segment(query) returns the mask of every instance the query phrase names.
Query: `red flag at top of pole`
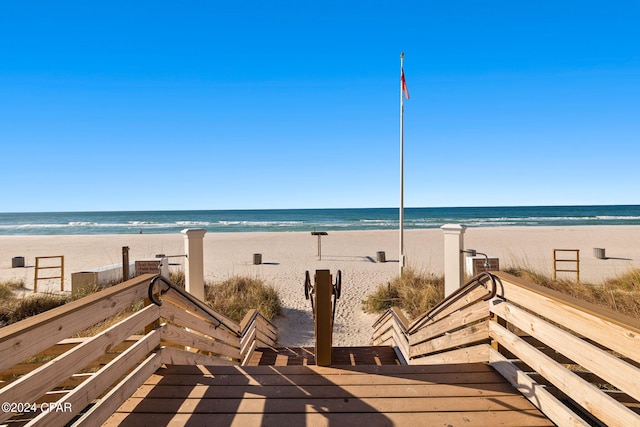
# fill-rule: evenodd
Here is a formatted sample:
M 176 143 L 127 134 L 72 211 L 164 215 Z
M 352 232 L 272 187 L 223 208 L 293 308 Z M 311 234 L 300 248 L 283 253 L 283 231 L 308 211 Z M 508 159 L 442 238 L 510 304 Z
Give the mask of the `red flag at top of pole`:
M 407 99 L 409 99 L 410 98 L 406 83 L 404 72 L 403 68 L 401 71 L 401 85 L 402 91 Z

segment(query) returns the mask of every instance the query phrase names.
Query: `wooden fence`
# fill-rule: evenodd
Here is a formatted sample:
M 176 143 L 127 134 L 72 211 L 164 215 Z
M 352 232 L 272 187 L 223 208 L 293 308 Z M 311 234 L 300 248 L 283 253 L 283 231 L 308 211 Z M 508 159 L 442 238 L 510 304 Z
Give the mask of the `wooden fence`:
M 410 324 L 392 311 L 385 313 L 374 326 L 373 343 L 393 345 L 406 356 L 409 364 L 486 362 L 492 366 L 557 425 L 600 425 L 621 426 L 640 425 L 640 325 L 639 321 L 533 284 L 502 272 L 481 276 Z
M 0 402 L 15 402 L 16 410 L 0 412 L 0 422 L 16 417 L 28 421 L 28 425 L 100 425 L 148 378 L 163 364 L 212 365 L 240 364 L 241 359 L 248 358 L 257 340 L 265 345 L 275 345 L 276 328 L 255 311 L 250 312 L 240 325 L 208 308 L 197 304 L 180 292 L 170 291 L 161 296 L 161 306 L 150 303 L 147 297 L 152 275 L 143 275 L 57 308 L 0 329 Z M 84 338 L 87 330 L 112 318 L 119 313 L 119 317 L 115 324 Z M 28 402 L 35 406 L 27 408 L 19 404 Z

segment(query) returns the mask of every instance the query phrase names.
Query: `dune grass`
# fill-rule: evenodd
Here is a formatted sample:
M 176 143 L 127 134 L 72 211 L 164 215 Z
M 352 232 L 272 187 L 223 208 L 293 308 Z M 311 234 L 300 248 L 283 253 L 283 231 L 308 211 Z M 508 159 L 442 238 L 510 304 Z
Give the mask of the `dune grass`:
M 608 308 L 614 311 L 636 318 L 640 318 L 640 269 L 634 269 L 598 284 L 588 283 L 577 283 L 567 280 L 554 280 L 546 275 L 529 268 L 516 266 L 504 269 L 504 271 L 534 283 L 579 299 Z
M 395 278 L 387 284 L 381 284 L 374 293 L 368 296 L 362 303 L 363 310 L 368 313 L 381 313 L 393 306 L 399 307 L 407 316 L 411 320 L 433 307 L 444 298 L 444 277 L 421 273 L 411 270 L 407 270 L 402 275 Z
M 244 277 L 234 277 L 220 283 L 205 283 L 205 300 L 213 309 L 238 322 L 243 318 L 250 309 L 256 309 L 269 320 L 281 314 L 281 303 L 276 291 L 273 287 L 267 285 L 260 279 Z M 62 305 L 68 302 L 84 297 L 99 291 L 102 287 L 90 287 L 84 288 L 74 294 L 40 293 L 23 297 L 17 297 L 15 291 L 25 285 L 20 281 L 8 281 L 0 283 L 0 327 L 13 323 Z M 143 308 L 144 304 L 141 300 L 101 323 L 77 334 L 76 336 L 91 336 L 116 323 L 131 314 Z M 184 272 L 180 271 L 170 272 L 170 279 L 174 284 L 184 287 Z
M 282 309 L 280 300 L 276 290 L 271 286 L 266 285 L 263 280 L 255 278 L 236 276 L 219 283 L 207 283 L 205 286 L 205 302 L 215 310 L 237 322 L 241 321 L 250 309 L 257 309 L 264 317 L 270 320 L 281 314 Z

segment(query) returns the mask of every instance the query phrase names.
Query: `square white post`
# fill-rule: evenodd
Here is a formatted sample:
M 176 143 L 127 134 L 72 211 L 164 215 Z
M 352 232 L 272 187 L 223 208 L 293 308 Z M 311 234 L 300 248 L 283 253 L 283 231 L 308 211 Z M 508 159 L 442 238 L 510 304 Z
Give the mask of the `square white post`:
M 203 240 L 206 230 L 202 229 L 185 229 L 180 232 L 184 235 L 185 243 L 185 251 L 186 255 L 185 268 L 185 290 L 200 300 L 204 301 L 204 271 Z
M 444 265 L 445 287 L 445 299 L 462 286 L 464 278 L 463 273 L 463 255 L 462 251 L 464 247 L 464 233 L 467 226 L 456 224 L 446 224 L 441 227 L 444 233 Z

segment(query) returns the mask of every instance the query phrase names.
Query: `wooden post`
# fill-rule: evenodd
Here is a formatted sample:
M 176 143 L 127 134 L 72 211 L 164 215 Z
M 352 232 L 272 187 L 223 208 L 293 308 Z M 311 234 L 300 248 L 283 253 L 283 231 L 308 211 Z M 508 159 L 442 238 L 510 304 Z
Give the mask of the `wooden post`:
M 316 365 L 321 366 L 331 366 L 332 360 L 332 332 L 333 328 L 332 309 L 332 278 L 329 270 L 316 270 L 314 281 L 315 281 L 314 289 L 316 305 L 315 328 L 315 336 L 316 340 L 315 353 Z
M 122 248 L 122 266 L 123 276 L 122 280 L 123 282 L 129 280 L 130 276 L 129 267 L 129 247 L 125 246 L 123 247 Z
M 185 251 L 186 255 L 185 268 L 185 290 L 204 302 L 204 279 L 203 240 L 206 230 L 202 229 L 185 229 L 180 232 L 184 235 L 185 243 Z
M 464 284 L 463 271 L 463 253 L 461 252 L 464 248 L 464 233 L 467 226 L 456 224 L 446 224 L 441 227 L 444 233 L 444 264 L 445 286 L 445 298 L 452 294 Z

